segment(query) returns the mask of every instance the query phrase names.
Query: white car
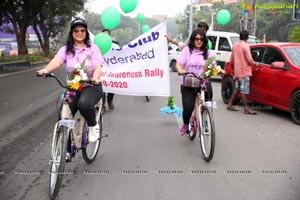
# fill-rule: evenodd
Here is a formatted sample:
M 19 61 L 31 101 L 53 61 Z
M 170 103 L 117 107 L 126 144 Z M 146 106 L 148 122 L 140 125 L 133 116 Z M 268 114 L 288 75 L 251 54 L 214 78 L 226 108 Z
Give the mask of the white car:
M 219 64 L 223 70 L 224 68 L 225 62 L 229 60 L 230 59 L 231 51 L 233 46 L 236 42 L 240 41 L 238 33 L 229 32 L 213 31 L 208 31 L 206 35 L 211 42 L 212 46 L 211 50 L 214 56 L 216 56 L 216 60 L 218 64 L 218 66 Z M 249 38 L 247 42 L 248 44 L 252 44 L 257 43 L 256 41 L 256 37 L 252 36 L 249 36 Z

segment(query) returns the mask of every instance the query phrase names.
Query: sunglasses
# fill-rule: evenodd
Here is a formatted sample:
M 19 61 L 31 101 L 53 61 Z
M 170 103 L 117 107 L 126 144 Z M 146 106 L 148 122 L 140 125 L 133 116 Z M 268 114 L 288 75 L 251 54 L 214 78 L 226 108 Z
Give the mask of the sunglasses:
M 73 33 L 80 33 L 78 32 L 85 33 L 86 31 L 86 29 L 75 29 L 74 28 Z
M 196 41 L 201 42 L 199 41 L 203 42 L 204 40 L 204 38 L 197 38 L 197 37 L 193 40 Z

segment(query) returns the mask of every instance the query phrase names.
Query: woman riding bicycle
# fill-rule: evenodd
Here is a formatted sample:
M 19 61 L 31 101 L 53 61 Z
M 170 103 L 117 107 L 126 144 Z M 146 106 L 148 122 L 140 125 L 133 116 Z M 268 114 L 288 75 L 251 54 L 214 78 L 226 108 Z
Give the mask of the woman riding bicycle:
M 93 85 L 87 84 L 83 87 L 81 91 L 78 90 L 71 95 L 70 96 L 70 100 L 69 106 L 71 111 L 73 115 L 79 110 L 81 114 L 86 120 L 89 127 L 89 142 L 95 142 L 99 137 L 99 126 L 96 121 L 96 111 L 95 106 L 97 102 L 101 99 L 103 91 L 102 86 L 100 80 L 100 76 L 102 68 L 103 62 L 104 61 L 99 49 L 97 46 L 91 43 L 89 33 L 87 30 L 87 23 L 83 19 L 77 18 L 72 21 L 70 25 L 70 29 L 67 41 L 65 45 L 61 47 L 55 56 L 48 64 L 45 68 L 38 71 L 39 75 L 45 77 L 47 73 L 49 73 L 59 68 L 62 64 L 66 63 L 66 70 L 68 77 L 78 64 L 83 64 L 82 69 L 87 72 L 87 78 L 91 80 L 96 84 Z
M 206 35 L 204 31 L 200 29 L 195 29 L 192 33 L 190 37 L 189 44 L 183 48 L 180 54 L 177 59 L 176 67 L 177 73 L 193 72 L 197 74 L 201 75 L 204 67 L 205 62 L 208 58 L 212 56 L 211 52 L 208 50 L 207 45 L 208 41 Z M 184 135 L 187 133 L 189 121 L 191 116 L 194 109 L 196 93 L 196 90 L 200 90 L 200 88 L 188 87 L 183 85 L 183 76 L 180 80 L 182 98 L 183 114 L 183 121 L 184 123 L 180 130 L 180 135 Z M 209 87 L 205 93 L 205 99 L 210 102 L 212 95 L 212 88 Z

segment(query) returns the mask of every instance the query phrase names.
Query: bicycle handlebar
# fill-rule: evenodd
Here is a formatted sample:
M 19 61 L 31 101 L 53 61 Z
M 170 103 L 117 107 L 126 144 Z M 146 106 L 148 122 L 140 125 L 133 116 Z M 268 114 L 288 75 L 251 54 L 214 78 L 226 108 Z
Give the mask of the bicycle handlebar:
M 184 76 L 190 74 L 192 75 L 199 80 L 202 81 L 204 80 L 201 76 L 193 72 L 185 72 L 183 73 L 178 73 L 179 76 Z
M 57 79 L 56 80 L 62 88 L 68 89 L 68 87 L 65 82 L 56 76 L 52 73 L 45 73 L 45 77 L 49 77 Z M 101 84 L 96 84 L 94 80 L 88 80 L 84 82 L 87 83 L 88 83 L 92 85 L 97 86 Z M 40 75 L 39 75 L 37 71 L 36 74 L 38 77 L 44 77 Z

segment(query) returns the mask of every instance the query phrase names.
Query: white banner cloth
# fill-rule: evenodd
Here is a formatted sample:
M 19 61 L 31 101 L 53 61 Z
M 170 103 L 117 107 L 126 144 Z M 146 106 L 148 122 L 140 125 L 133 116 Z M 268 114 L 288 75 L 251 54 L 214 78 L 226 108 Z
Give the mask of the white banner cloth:
M 167 25 L 165 21 L 151 29 L 120 49 L 115 49 L 113 48 L 103 56 L 105 61 L 103 67 L 101 77 L 104 92 L 108 92 L 125 95 L 147 96 L 145 95 L 154 96 L 170 96 L 170 81 L 169 76 L 168 53 L 168 47 L 165 35 L 167 34 Z

